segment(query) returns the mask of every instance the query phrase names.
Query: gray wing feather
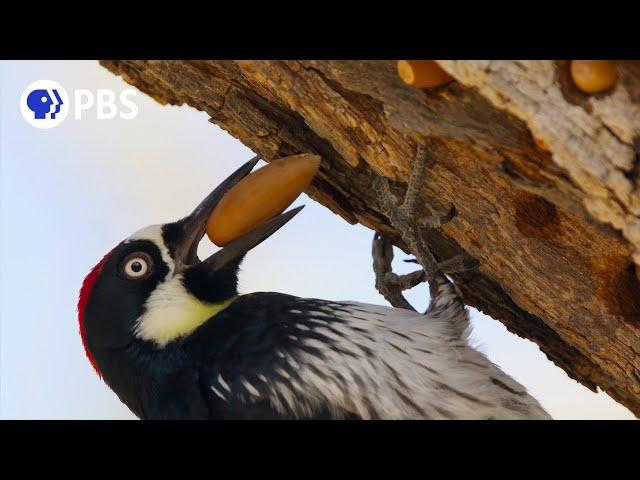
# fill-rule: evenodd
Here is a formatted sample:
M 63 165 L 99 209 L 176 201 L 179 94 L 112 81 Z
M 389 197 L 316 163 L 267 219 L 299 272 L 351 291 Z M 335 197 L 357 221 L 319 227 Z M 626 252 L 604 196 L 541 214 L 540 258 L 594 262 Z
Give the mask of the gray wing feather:
M 523 387 L 468 344 L 469 323 L 468 314 L 453 285 L 444 279 L 425 316 L 409 310 L 351 302 L 335 302 L 313 299 L 298 298 L 291 302 L 286 313 L 288 344 L 277 350 L 275 373 L 273 364 L 265 368 L 266 377 L 243 386 L 246 401 L 266 400 L 282 414 L 299 418 L 312 417 L 316 411 L 328 411 L 337 419 L 350 412 L 364 419 L 547 419 L 551 417 Z M 235 385 L 253 379 L 235 378 Z
M 315 328 L 318 333 L 331 339 L 331 343 L 312 339 L 302 340 L 302 346 L 312 346 L 323 353 L 322 359 L 301 349 L 296 356 L 298 384 L 294 391 L 289 385 L 287 394 L 292 398 L 303 396 L 315 399 L 322 404 L 334 405 L 337 411 L 346 410 L 365 418 L 432 418 L 467 419 L 550 418 L 537 401 L 527 393 L 525 388 L 503 372 L 482 354 L 468 345 L 469 322 L 466 310 L 441 297 L 426 316 L 412 311 L 351 302 L 326 303 L 318 317 L 339 318 L 342 322 L 325 324 L 319 319 Z

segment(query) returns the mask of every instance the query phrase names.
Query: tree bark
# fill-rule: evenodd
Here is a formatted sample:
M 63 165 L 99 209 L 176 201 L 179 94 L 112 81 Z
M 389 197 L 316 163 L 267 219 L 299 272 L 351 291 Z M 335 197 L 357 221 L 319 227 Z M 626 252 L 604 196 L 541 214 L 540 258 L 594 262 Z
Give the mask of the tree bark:
M 371 188 L 375 177 L 386 176 L 399 198 L 403 195 L 419 143 L 425 146 L 431 159 L 421 193 L 420 212 L 427 216 L 455 205 L 458 216 L 440 229 L 426 229 L 424 235 L 439 261 L 461 254 L 479 260 L 477 272 L 453 276 L 468 303 L 505 324 L 511 332 L 536 342 L 547 357 L 582 384 L 595 391 L 598 386 L 640 416 L 640 161 L 640 62 L 618 62 L 619 79 L 613 91 L 589 97 L 576 90 L 569 79 L 567 62 L 535 61 L 439 61 L 440 65 L 458 81 L 427 92 L 403 84 L 392 61 L 101 61 L 102 65 L 163 104 L 186 104 L 209 113 L 211 120 L 267 160 L 308 151 L 322 155 L 321 171 L 307 193 L 346 220 L 377 230 L 407 251 L 399 233 L 389 226 L 388 215 Z

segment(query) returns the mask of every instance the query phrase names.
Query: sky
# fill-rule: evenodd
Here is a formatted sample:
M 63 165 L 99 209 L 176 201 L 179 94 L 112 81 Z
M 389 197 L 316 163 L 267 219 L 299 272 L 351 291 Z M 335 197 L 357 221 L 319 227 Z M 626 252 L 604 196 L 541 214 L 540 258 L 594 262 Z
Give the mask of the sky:
M 240 142 L 209 121 L 207 115 L 185 106 L 161 106 L 139 91 L 132 99 L 140 110 L 136 119 L 97 119 L 95 110 L 87 110 L 79 120 L 72 113 L 58 126 L 44 131 L 33 127 L 22 118 L 18 102 L 23 91 L 34 80 L 47 79 L 60 83 L 71 96 L 74 89 L 112 89 L 117 95 L 130 86 L 94 61 L 0 61 L 0 242 L 0 419 L 132 419 L 136 418 L 94 373 L 85 357 L 78 330 L 76 307 L 77 293 L 85 274 L 118 242 L 144 226 L 173 221 L 190 212 L 207 193 L 254 154 Z M 240 275 L 240 292 L 277 291 L 300 296 L 388 304 L 375 290 L 370 251 L 373 232 L 359 225 L 351 225 L 303 194 L 293 205 L 307 205 L 289 224 L 246 256 Z M 603 393 L 592 393 L 547 360 L 535 344 L 511 334 L 498 322 L 472 309 L 473 344 L 529 390 L 555 419 L 633 419 L 632 414 Z M 418 310 L 426 309 L 429 291 L 423 284 L 405 295 Z M 395 270 L 401 274 L 416 267 L 401 261 L 407 256 L 396 250 Z M 206 256 L 217 248 L 205 240 L 200 244 L 199 255 Z

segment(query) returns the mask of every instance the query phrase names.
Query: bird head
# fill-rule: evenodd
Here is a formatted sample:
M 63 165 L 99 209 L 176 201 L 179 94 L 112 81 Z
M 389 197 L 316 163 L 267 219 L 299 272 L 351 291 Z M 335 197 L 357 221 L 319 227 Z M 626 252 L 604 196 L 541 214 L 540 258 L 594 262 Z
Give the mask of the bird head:
M 88 358 L 99 375 L 101 371 L 99 359 L 102 353 L 124 348 L 136 340 L 148 342 L 155 348 L 162 348 L 171 342 L 188 335 L 210 318 L 233 302 L 237 295 L 237 276 L 240 263 L 248 251 L 269 237 L 300 211 L 302 206 L 274 217 L 228 243 L 222 248 L 204 260 L 198 259 L 197 248 L 204 235 L 207 221 L 212 211 L 228 190 L 250 173 L 257 162 L 257 158 L 244 164 L 208 195 L 189 215 L 175 222 L 143 228 L 125 239 L 102 258 L 86 277 L 81 288 L 78 305 L 78 317 L 81 335 Z

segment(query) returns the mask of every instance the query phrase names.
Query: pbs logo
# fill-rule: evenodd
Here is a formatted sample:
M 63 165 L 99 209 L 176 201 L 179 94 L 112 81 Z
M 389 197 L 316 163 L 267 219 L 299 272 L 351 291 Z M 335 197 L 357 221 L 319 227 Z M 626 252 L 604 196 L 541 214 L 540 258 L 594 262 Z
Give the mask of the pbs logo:
M 20 107 L 22 115 L 27 122 L 36 128 L 45 129 L 53 128 L 63 122 L 69 112 L 69 98 L 66 91 L 61 85 L 54 81 L 48 80 L 38 80 L 28 85 L 21 95 L 20 103 Z
M 23 92 L 20 101 L 20 109 L 23 117 L 31 125 L 40 129 L 50 129 L 62 123 L 72 108 L 69 96 L 64 88 L 55 81 L 47 80 L 39 80 L 31 83 Z M 117 118 L 128 120 L 136 118 L 138 114 L 138 108 L 131 98 L 136 96 L 136 91 L 132 89 L 126 89 L 120 92 L 119 97 L 111 89 L 98 89 L 94 92 L 86 89 L 76 89 L 72 91 L 74 97 L 73 101 L 74 119 L 81 120 L 84 113 L 94 111 L 96 120 L 108 120 Z

